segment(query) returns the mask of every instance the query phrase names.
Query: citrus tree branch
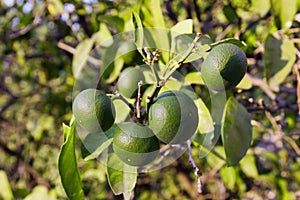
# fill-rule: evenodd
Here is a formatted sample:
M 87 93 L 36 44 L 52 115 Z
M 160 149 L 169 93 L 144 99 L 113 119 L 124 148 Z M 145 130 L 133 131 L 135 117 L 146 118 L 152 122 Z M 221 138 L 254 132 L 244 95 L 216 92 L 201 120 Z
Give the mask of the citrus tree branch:
M 191 140 L 188 140 L 187 143 L 188 150 L 189 156 L 189 162 L 193 167 L 194 173 L 197 177 L 198 189 L 198 193 L 202 193 L 202 184 L 201 179 L 202 173 L 197 166 L 192 156 Z

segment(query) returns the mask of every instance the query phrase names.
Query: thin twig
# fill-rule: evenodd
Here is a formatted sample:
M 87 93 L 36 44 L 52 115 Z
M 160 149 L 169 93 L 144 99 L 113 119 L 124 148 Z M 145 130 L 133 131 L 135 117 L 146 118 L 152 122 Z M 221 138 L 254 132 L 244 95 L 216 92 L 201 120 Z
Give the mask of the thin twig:
M 58 47 L 72 54 L 75 54 L 76 50 L 76 49 L 71 46 L 67 45 L 67 44 L 60 41 L 57 44 Z M 101 63 L 102 61 L 91 56 L 88 56 L 87 58 L 87 62 L 88 61 L 94 65 L 97 66 L 101 65 Z
M 297 80 L 297 97 L 298 111 L 299 116 L 300 114 L 300 74 L 299 70 L 300 66 L 299 64 L 296 64 L 293 69 L 294 74 L 296 74 Z
M 202 193 L 202 184 L 201 179 L 202 173 L 197 166 L 192 156 L 191 140 L 189 140 L 188 139 L 187 144 L 189 155 L 189 161 L 190 163 L 193 167 L 194 173 L 197 177 L 198 189 L 198 193 Z
M 140 113 L 141 113 L 140 105 L 141 103 L 141 98 L 142 100 L 141 95 L 141 88 L 143 84 L 143 81 L 139 81 L 138 84 L 138 93 L 137 97 L 136 110 L 137 111 L 136 114 L 137 119 L 140 119 L 141 115 Z
M 201 38 L 202 34 L 201 33 L 197 33 L 192 43 L 188 49 L 187 49 L 183 55 L 181 54 L 178 55 L 171 60 L 166 67 L 166 69 L 163 74 L 164 80 L 168 80 L 172 75 L 183 63 L 192 53 L 193 49 L 196 47 L 197 41 Z M 168 70 L 170 71 L 167 71 Z

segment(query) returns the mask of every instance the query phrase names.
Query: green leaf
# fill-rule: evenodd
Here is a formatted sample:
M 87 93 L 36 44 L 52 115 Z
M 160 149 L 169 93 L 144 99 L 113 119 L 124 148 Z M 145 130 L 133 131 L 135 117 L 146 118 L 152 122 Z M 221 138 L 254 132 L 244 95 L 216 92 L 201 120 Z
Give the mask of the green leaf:
M 64 134 L 66 137 L 64 143 L 61 148 L 59 155 L 58 162 L 58 168 L 62 184 L 65 191 L 68 197 L 69 198 L 73 200 L 83 200 L 84 198 L 84 194 L 82 189 L 81 180 L 77 167 L 77 164 L 75 152 L 75 129 L 76 125 L 75 120 L 71 120 L 70 125 L 70 127 L 63 125 L 64 126 L 63 130 L 66 131 Z
M 196 34 L 180 34 L 182 35 L 178 35 L 172 40 L 171 53 L 172 58 L 171 63 L 175 59 L 176 62 L 182 58 L 188 56 L 184 61 L 183 63 L 186 63 L 194 61 L 200 59 L 205 55 L 206 51 L 210 49 L 209 45 L 206 44 L 210 42 L 208 41 L 206 36 L 201 36 L 199 40 L 197 41 L 196 46 L 195 48 L 191 48 L 195 37 L 196 37 Z
M 159 93 L 160 94 L 166 91 L 173 90 L 180 90 L 180 89 L 182 86 L 182 82 L 181 82 L 177 80 L 175 80 L 171 79 L 166 82 L 166 83 L 161 89 Z
M 43 199 L 48 200 L 53 200 L 57 199 L 54 193 L 53 192 L 49 192 L 47 188 L 47 187 L 41 185 L 37 185 L 39 186 L 36 186 L 30 194 L 26 196 L 24 200 L 39 200 Z
M 143 0 L 143 2 L 141 8 L 142 17 L 142 21 L 145 27 L 152 27 L 161 28 L 165 28 L 164 16 L 163 15 L 160 3 L 162 1 L 154 0 Z
M 114 134 L 120 129 L 118 127 L 115 123 L 111 128 L 104 133 L 91 133 L 86 136 L 82 143 L 81 152 L 82 152 L 82 156 L 86 162 L 88 160 L 97 158 L 105 149 L 107 149 L 112 142 Z
M 13 195 L 9 182 L 8 178 L 5 171 L 1 170 L 0 171 L 0 180 L 1 184 L 0 191 L 0 199 L 8 200 L 12 200 L 13 199 Z
M 137 178 L 137 168 L 135 167 L 130 166 L 124 163 L 119 159 L 115 153 L 110 153 L 108 158 L 107 169 L 107 176 L 109 184 L 114 194 L 117 195 L 123 194 L 123 195 L 128 197 L 133 190 L 136 184 Z
M 271 87 L 276 86 L 282 83 L 290 72 L 296 59 L 296 56 L 295 47 L 292 41 L 287 38 L 279 39 L 278 39 L 271 35 L 269 35 L 266 40 L 264 49 L 265 49 L 263 56 L 263 60 L 265 65 L 265 76 L 268 82 Z
M 64 13 L 64 8 L 62 2 L 59 0 L 49 0 L 47 3 L 47 8 L 50 14 L 50 15 L 55 16 L 60 15 L 60 14 Z
M 187 19 L 182 21 L 181 21 L 174 25 L 171 29 L 171 33 L 172 37 L 171 37 L 172 39 L 181 34 L 189 34 L 193 33 L 193 20 L 191 19 Z
M 286 30 L 292 26 L 292 23 L 296 13 L 297 13 L 297 0 L 271 0 L 271 5 L 272 9 L 271 9 L 275 17 L 275 22 L 278 29 L 282 29 Z
M 252 88 L 252 82 L 246 77 L 248 76 L 244 76 L 240 83 L 235 87 L 237 88 L 247 90 Z
M 234 167 L 223 167 L 222 169 L 221 167 L 220 173 L 221 177 L 227 188 L 231 190 L 234 189 L 236 182 L 236 171 Z
M 128 119 L 130 111 L 130 109 L 128 105 L 123 101 L 119 99 L 117 99 L 113 101 L 113 103 L 115 107 L 116 112 L 115 117 L 116 115 L 115 119 L 115 123 L 118 123 L 126 121 L 126 119 Z
M 224 43 L 229 43 L 239 46 L 241 48 L 245 47 L 247 46 L 245 42 L 238 40 L 234 38 L 228 38 L 224 39 L 220 41 L 210 44 L 211 48 L 213 48 L 218 45 Z
M 238 19 L 238 16 L 235 9 L 231 6 L 226 5 L 225 7 L 224 5 L 223 12 L 228 21 L 231 22 L 236 19 Z
M 250 11 L 254 13 L 258 13 L 260 16 L 261 17 L 265 16 L 269 11 L 271 6 L 270 4 L 270 0 L 252 0 L 251 3 Z
M 81 72 L 85 65 L 90 52 L 93 46 L 94 41 L 92 40 L 94 39 L 86 39 L 84 40 L 78 44 L 73 55 L 72 66 L 73 74 L 76 79 L 80 77 Z
M 124 62 L 123 58 L 119 57 L 114 60 L 113 61 L 113 66 L 110 65 L 109 67 L 113 67 L 112 71 L 110 72 L 109 76 L 104 82 L 108 84 L 109 84 L 113 82 L 117 79 L 119 75 L 122 70 L 124 63 Z
M 227 165 L 230 166 L 236 165 L 243 157 L 246 153 L 251 144 L 252 132 L 252 127 L 250 122 L 250 118 L 248 113 L 244 106 L 238 103 L 238 102 L 234 97 L 230 97 L 227 101 L 223 115 L 222 122 L 221 132 L 222 140 L 224 147 L 226 155 Z
M 160 56 L 161 59 L 159 60 L 166 64 L 169 60 L 170 44 L 169 32 L 169 29 L 166 29 L 164 20 L 164 16 L 161 8 L 161 1 L 155 0 L 143 0 L 141 5 L 140 14 L 141 20 L 143 24 L 144 30 L 144 39 L 146 43 L 147 46 L 154 49 L 158 49 L 161 51 Z
M 201 72 L 192 72 L 188 73 L 185 77 L 185 85 L 189 85 L 193 84 L 204 85 L 204 82 L 201 75 Z
M 253 178 L 257 178 L 259 174 L 258 173 L 258 172 L 255 161 L 255 157 L 252 155 L 246 155 L 240 162 L 240 166 L 242 171 L 249 177 Z
M 96 43 L 94 44 L 100 45 L 106 47 L 107 47 L 111 45 L 112 45 L 113 41 L 112 36 L 108 28 L 104 23 L 100 23 L 99 27 L 99 31 L 95 33 L 92 36 L 92 40 Z
M 198 109 L 199 122 L 197 130 L 198 130 L 200 134 L 210 133 L 214 131 L 214 124 L 212 118 L 208 109 L 204 103 L 201 98 L 198 98 L 198 99 L 194 101 Z
M 143 26 L 141 20 L 139 16 L 136 12 L 132 12 L 132 20 L 135 30 L 134 39 L 137 49 L 142 56 L 145 57 L 143 52 L 142 50 L 143 46 L 144 38 Z
M 212 118 L 208 109 L 204 103 L 201 98 L 198 98 L 195 100 L 194 101 L 198 109 L 198 113 L 199 119 L 198 126 L 196 134 L 194 134 L 193 138 L 193 142 L 194 141 L 201 145 L 210 150 L 213 146 L 214 132 L 214 124 Z M 206 156 L 206 152 L 200 152 L 199 155 L 199 157 L 204 157 L 205 154 Z

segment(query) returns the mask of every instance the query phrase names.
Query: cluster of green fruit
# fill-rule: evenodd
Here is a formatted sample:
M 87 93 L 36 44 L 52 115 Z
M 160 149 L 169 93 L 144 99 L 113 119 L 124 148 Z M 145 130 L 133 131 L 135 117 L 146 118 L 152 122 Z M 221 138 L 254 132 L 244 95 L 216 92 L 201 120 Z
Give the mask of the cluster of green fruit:
M 115 153 L 123 162 L 133 166 L 142 166 L 154 161 L 159 152 L 161 143 L 168 144 L 182 144 L 191 138 L 196 131 L 199 120 L 197 107 L 192 99 L 188 95 L 181 91 L 169 91 L 159 93 L 150 104 L 148 109 L 144 109 L 146 113 L 145 120 L 125 122 L 116 124 L 117 129 L 114 132 L 114 136 L 112 145 Z M 203 63 L 201 70 L 205 83 L 209 89 L 218 91 L 236 86 L 241 80 L 245 74 L 247 65 L 246 56 L 240 48 L 231 44 L 221 44 L 213 48 Z M 73 113 L 78 123 L 90 133 L 105 132 L 115 124 L 115 108 L 111 99 L 104 93 L 96 89 L 86 89 L 78 94 L 73 103 Z M 138 84 L 145 81 L 144 73 L 139 69 L 132 67 L 127 67 L 120 74 L 117 84 L 118 92 L 124 97 L 129 99 L 138 97 Z
M 148 122 L 146 125 L 138 122 L 125 122 L 116 124 L 117 129 L 115 132 L 113 142 L 113 149 L 117 156 L 124 162 L 130 165 L 137 166 L 141 166 L 147 164 L 155 159 L 159 153 L 160 145 L 160 141 L 164 143 L 175 144 L 183 143 L 189 139 L 195 132 L 198 125 L 198 113 L 197 108 L 192 99 L 181 91 L 168 91 L 160 94 L 151 106 L 148 115 Z M 79 124 L 88 131 L 92 133 L 101 132 L 105 132 L 114 125 L 115 108 L 110 98 L 108 97 L 102 92 L 96 89 L 88 89 L 79 93 L 76 97 L 73 103 L 73 112 L 76 119 Z

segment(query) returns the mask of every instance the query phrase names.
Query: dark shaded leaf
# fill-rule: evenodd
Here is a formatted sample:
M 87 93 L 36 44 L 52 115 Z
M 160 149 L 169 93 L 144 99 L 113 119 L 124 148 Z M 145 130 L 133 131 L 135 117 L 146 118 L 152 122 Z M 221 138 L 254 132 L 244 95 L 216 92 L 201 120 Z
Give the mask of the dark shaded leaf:
M 236 165 L 243 157 L 246 153 L 251 144 L 252 132 L 252 128 L 249 115 L 246 109 L 240 104 L 238 102 L 234 97 L 231 97 L 227 100 L 222 120 L 221 134 L 224 147 L 226 156 L 227 165 L 230 166 Z

